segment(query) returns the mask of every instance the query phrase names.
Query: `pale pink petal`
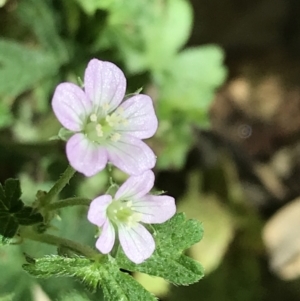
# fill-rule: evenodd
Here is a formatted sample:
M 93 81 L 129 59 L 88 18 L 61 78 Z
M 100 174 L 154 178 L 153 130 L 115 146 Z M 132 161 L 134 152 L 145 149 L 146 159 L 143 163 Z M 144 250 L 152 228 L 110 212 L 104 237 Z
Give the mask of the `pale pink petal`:
M 84 86 L 86 94 L 93 104 L 101 108 L 102 106 L 107 107 L 108 105 L 108 112 L 110 112 L 116 108 L 120 104 L 124 97 L 126 89 L 126 80 L 124 75 L 122 71 L 117 66 L 112 63 L 96 59 L 92 59 L 89 63 L 85 71 L 84 82 Z
M 106 213 L 107 208 L 110 203 L 112 202 L 112 198 L 111 195 L 103 195 L 94 199 L 91 203 L 88 212 L 87 217 L 90 222 L 98 226 L 99 227 L 103 226 L 103 225 L 107 218 Z
M 142 94 L 139 94 L 130 98 L 120 105 L 123 110 L 122 115 L 127 121 L 125 125 L 119 125 L 116 129 L 120 132 L 125 132 L 137 138 L 144 139 L 152 137 L 155 133 L 158 125 L 158 121 L 154 110 L 153 103 L 150 97 Z
M 108 154 L 108 160 L 114 165 L 126 173 L 132 175 L 139 175 L 145 171 L 153 168 L 156 162 L 156 158 L 153 152 L 150 147 L 146 145 L 143 141 L 139 140 L 139 139 L 129 135 L 122 135 L 119 141 L 115 142 L 111 141 L 109 145 L 106 146 Z
M 115 231 L 114 227 L 110 221 L 108 220 L 106 220 L 102 229 L 102 231 L 96 243 L 96 247 L 101 253 L 105 254 L 109 253 L 112 249 L 115 241 Z
M 74 84 L 70 83 L 62 83 L 57 86 L 52 99 L 52 107 L 55 114 L 58 119 L 63 126 L 69 130 L 74 131 L 80 131 L 82 128 L 86 118 L 91 111 L 92 107 L 92 103 L 88 100 L 83 90 Z
M 176 212 L 175 202 L 174 197 L 161 195 L 162 196 L 149 195 L 145 195 L 147 196 L 142 197 L 138 200 L 133 200 L 132 209 L 137 212 L 142 213 L 141 221 L 145 223 L 151 223 L 153 224 L 158 223 L 162 223 L 166 221 L 172 217 Z
M 66 147 L 66 151 L 69 162 L 72 167 L 76 170 L 82 173 L 86 176 L 92 176 L 104 169 L 107 163 L 107 154 L 106 150 L 102 147 L 90 141 L 81 133 L 77 133 L 70 138 L 67 143 Z
M 153 253 L 155 249 L 155 244 L 154 240 L 152 236 L 145 227 L 138 223 L 135 227 L 130 228 L 123 225 L 119 225 L 118 232 L 120 243 L 127 257 L 132 261 L 137 264 L 141 263 L 150 257 Z
M 116 193 L 115 195 L 115 199 L 129 199 L 127 200 L 137 199 L 141 197 L 146 195 L 152 188 L 154 184 L 154 174 L 151 170 L 147 170 L 142 174 L 138 176 L 132 176 L 127 179 L 120 187 Z

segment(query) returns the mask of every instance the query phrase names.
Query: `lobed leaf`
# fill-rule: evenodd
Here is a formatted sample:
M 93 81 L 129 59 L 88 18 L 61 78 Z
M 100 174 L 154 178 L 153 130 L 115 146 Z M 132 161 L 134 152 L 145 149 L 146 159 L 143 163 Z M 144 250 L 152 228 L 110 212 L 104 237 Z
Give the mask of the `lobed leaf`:
M 196 282 L 203 277 L 204 273 L 202 266 L 197 262 L 186 256 L 182 252 L 192 245 L 200 241 L 203 235 L 203 230 L 201 224 L 195 220 L 187 220 L 184 214 L 176 214 L 176 215 L 166 223 L 153 226 L 156 233 L 155 232 L 156 249 L 153 255 L 146 261 L 138 265 L 129 261 L 121 249 L 118 252 L 116 260 L 121 268 L 131 271 L 136 271 L 163 278 L 175 284 L 182 285 L 188 285 Z
M 153 301 L 157 299 L 146 290 L 130 276 L 120 271 L 114 260 L 112 260 L 107 256 L 102 257 L 101 261 L 96 262 L 86 258 L 78 257 L 69 258 L 55 255 L 56 256 L 48 256 L 40 258 L 23 265 L 24 270 L 36 277 L 43 278 L 64 276 L 69 277 L 75 277 L 88 286 L 91 290 L 95 290 L 100 286 L 102 287 L 104 295 L 107 301 Z
M 21 190 L 20 183 L 18 179 L 8 179 L 5 181 L 4 188 L 0 183 L 0 234 L 6 238 L 12 238 L 16 233 L 18 229 L 19 225 L 30 225 L 38 223 L 43 221 L 43 216 L 39 213 L 33 211 L 35 210 L 31 207 L 24 206 L 23 202 L 20 200 L 21 194 Z
M 185 49 L 175 57 L 164 73 L 156 73 L 155 76 L 161 88 L 160 101 L 161 109 L 159 110 L 172 112 L 177 111 L 184 112 L 188 119 L 201 124 L 202 122 L 207 123 L 207 120 L 202 120 L 204 116 L 207 119 L 209 107 L 213 99 L 216 88 L 222 84 L 226 76 L 226 69 L 223 65 L 223 53 L 220 47 L 212 45 L 203 46 Z

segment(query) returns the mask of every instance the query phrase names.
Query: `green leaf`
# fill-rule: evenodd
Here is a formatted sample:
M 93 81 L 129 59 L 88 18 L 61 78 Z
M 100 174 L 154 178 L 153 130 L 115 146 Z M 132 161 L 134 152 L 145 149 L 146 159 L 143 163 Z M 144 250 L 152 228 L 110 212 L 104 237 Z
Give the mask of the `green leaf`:
M 193 136 L 190 125 L 185 121 L 185 115 L 181 115 L 180 118 L 164 120 L 160 119 L 160 123 L 156 138 L 161 146 L 161 153 L 158 153 L 157 166 L 161 169 L 178 169 L 183 168 L 187 157 L 187 153 L 190 149 L 193 141 Z
M 86 296 L 81 294 L 77 291 L 73 291 L 75 292 L 69 292 L 66 294 L 64 294 L 57 300 L 62 301 L 90 301 L 90 299 Z
M 103 47 L 114 47 L 121 50 L 120 54 L 123 58 L 128 70 L 133 73 L 137 73 L 149 70 L 164 70 L 166 66 L 170 65 L 174 56 L 178 51 L 186 42 L 190 34 L 192 23 L 192 9 L 188 0 L 170 0 L 164 1 L 156 0 L 150 1 L 142 0 L 120 1 L 115 1 L 109 6 L 108 23 L 96 43 L 95 51 Z M 77 1 L 84 2 L 82 0 Z
M 197 220 L 187 220 L 184 214 L 177 214 L 170 220 L 163 224 L 153 226 L 155 231 L 156 250 L 150 258 L 141 264 L 137 265 L 129 261 L 121 249 L 119 249 L 116 260 L 121 268 L 130 271 L 137 271 L 151 275 L 161 277 L 177 285 L 188 285 L 196 282 L 203 277 L 204 274 L 202 266 L 197 262 L 187 256 L 183 255 L 183 251 L 201 240 L 203 233 L 202 225 Z
M 35 277 L 44 278 L 63 276 L 76 278 L 85 284 L 91 289 L 94 290 L 101 286 L 107 301 L 118 301 L 122 300 L 127 301 L 154 301 L 157 299 L 148 292 L 130 276 L 120 271 L 114 260 L 107 256 L 102 257 L 102 261 L 95 262 L 86 258 L 80 257 L 68 258 L 60 256 L 47 256 L 42 258 L 36 259 L 34 263 L 32 262 L 23 265 L 24 270 Z
M 58 68 L 58 62 L 54 55 L 42 52 L 42 51 L 31 49 L 9 40 L 4 39 L 0 39 L 0 95 L 16 96 L 30 88 L 37 82 L 47 77 L 55 74 Z
M 4 236 L 6 238 L 12 238 L 15 234 L 17 231 L 19 225 L 15 218 L 13 216 L 6 212 L 0 212 L 0 235 Z
M 161 4 L 156 3 L 156 7 L 154 4 L 153 10 L 159 11 L 149 25 L 144 29 L 145 33 L 146 51 L 147 55 L 148 65 L 151 70 L 163 70 L 170 62 L 170 60 L 186 42 L 190 34 L 192 23 L 192 11 L 190 3 L 185 0 L 169 0 Z
M 11 209 L 15 210 L 15 209 L 20 207 L 20 200 L 21 192 L 20 183 L 18 179 L 7 179 L 5 182 L 4 187 L 4 189 L 0 183 L 0 211 L 3 210 L 10 211 Z
M 18 229 L 19 225 L 30 225 L 38 223 L 43 221 L 43 216 L 39 213 L 33 211 L 35 210 L 31 207 L 24 206 L 23 202 L 20 200 L 21 194 L 20 181 L 17 179 L 8 179 L 5 181 L 4 188 L 0 183 L 0 234 L 5 237 L 9 238 L 13 237 L 16 233 Z
M 12 301 L 14 297 L 14 293 L 9 293 L 11 294 L 7 294 L 3 296 L 0 296 L 0 301 Z
M 9 209 L 10 208 L 16 207 L 16 206 L 19 202 L 21 196 L 21 192 L 20 181 L 17 179 L 7 179 L 5 182 L 5 188 L 4 186 L 6 203 Z
M 44 50 L 51 53 L 55 57 L 57 62 L 62 63 L 66 61 L 68 57 L 67 49 L 65 44 L 63 42 L 58 33 L 57 26 L 57 22 L 55 22 L 56 17 L 53 13 L 53 11 L 47 1 L 23 0 L 18 4 L 17 9 L 17 13 L 20 19 L 33 30 L 37 37 L 41 45 Z
M 14 214 L 15 217 L 20 225 L 31 225 L 42 222 L 43 220 L 43 216 L 39 213 L 34 211 L 34 208 L 26 206 L 24 206 L 20 211 Z
M 190 48 L 183 51 L 174 58 L 172 62 L 164 72 L 154 74 L 156 80 L 159 84 L 161 93 L 160 96 L 159 109 L 164 112 L 178 110 L 176 111 L 185 112 L 188 120 L 197 122 L 201 124 L 201 117 L 208 117 L 208 112 L 210 104 L 214 97 L 215 89 L 223 83 L 226 75 L 226 70 L 223 64 L 223 52 L 219 47 L 211 45 L 199 47 Z

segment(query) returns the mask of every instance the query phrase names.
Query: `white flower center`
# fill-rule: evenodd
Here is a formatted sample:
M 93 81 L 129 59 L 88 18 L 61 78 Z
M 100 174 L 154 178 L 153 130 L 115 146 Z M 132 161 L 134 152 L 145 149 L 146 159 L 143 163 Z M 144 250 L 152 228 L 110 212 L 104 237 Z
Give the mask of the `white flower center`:
M 111 204 L 108 206 L 107 211 L 107 215 L 110 220 L 116 224 L 121 223 L 125 224 L 129 227 L 133 227 L 136 223 L 140 222 L 142 217 L 141 213 L 136 212 L 132 207 L 132 203 L 131 201 L 123 200 L 113 200 Z
M 99 117 L 96 113 L 92 113 L 87 120 L 86 124 L 83 131 L 89 140 L 96 143 L 101 144 L 108 140 L 115 142 L 119 141 L 121 138 L 121 134 L 116 130 L 121 126 L 126 126 L 129 122 L 122 116 L 123 110 L 122 108 L 118 108 L 116 111 L 111 114 L 104 117 Z

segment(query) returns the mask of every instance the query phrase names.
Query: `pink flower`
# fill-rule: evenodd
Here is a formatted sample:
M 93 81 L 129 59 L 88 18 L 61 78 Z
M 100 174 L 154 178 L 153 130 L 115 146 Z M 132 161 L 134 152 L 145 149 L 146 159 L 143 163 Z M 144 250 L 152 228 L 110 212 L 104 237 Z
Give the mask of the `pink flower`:
M 66 150 L 67 156 L 71 166 L 76 170 L 87 176 L 92 176 L 104 169 L 108 161 L 126 173 L 132 175 L 137 175 L 154 167 L 156 160 L 154 153 L 142 140 L 153 136 L 157 129 L 158 122 L 154 110 L 152 101 L 149 96 L 141 94 L 136 95 L 121 103 L 124 97 L 126 88 L 126 80 L 122 71 L 115 65 L 109 62 L 92 59 L 85 70 L 84 81 L 84 90 L 72 83 L 62 83 L 57 86 L 52 101 L 52 105 L 55 115 L 63 126 L 75 134 L 67 141 Z
M 105 254 L 109 253 L 113 247 L 115 239 L 115 233 L 117 230 L 120 243 L 127 257 L 136 264 L 141 263 L 151 256 L 155 248 L 155 242 L 152 236 L 142 223 L 149 224 L 162 223 L 168 220 L 174 215 L 176 210 L 174 198 L 169 196 L 159 195 L 150 195 L 149 192 L 154 184 L 154 175 L 152 171 L 148 170 L 139 176 L 130 176 L 127 180 L 117 191 L 114 198 L 110 195 L 104 195 L 98 197 L 92 201 L 88 213 L 88 220 L 94 224 L 101 228 L 101 233 L 95 245 L 99 251 Z

